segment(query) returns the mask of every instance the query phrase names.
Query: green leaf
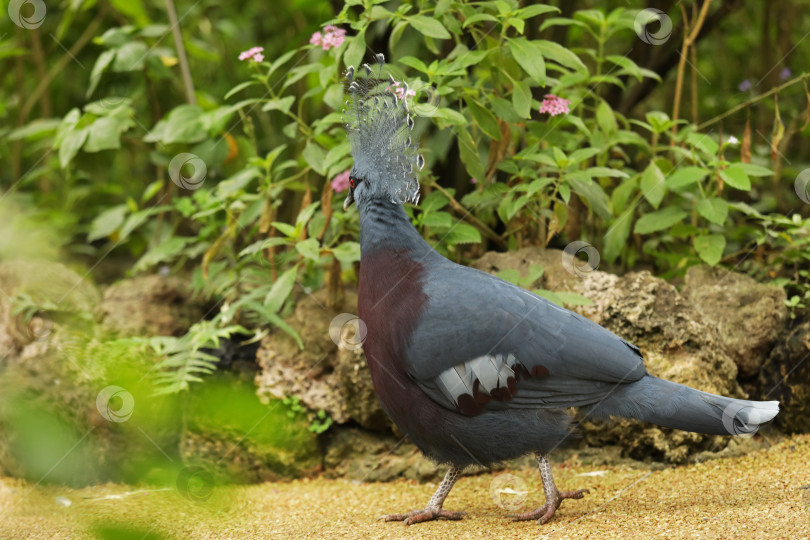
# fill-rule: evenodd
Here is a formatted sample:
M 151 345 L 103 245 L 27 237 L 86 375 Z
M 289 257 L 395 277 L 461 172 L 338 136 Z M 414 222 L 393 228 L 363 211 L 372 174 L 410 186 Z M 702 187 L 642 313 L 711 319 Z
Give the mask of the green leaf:
M 680 168 L 667 178 L 665 182 L 667 187 L 672 190 L 680 189 L 700 181 L 710 172 L 703 168 L 691 166 Z
M 574 191 L 588 202 L 592 210 L 604 220 L 609 220 L 610 216 L 610 211 L 608 207 L 608 199 L 603 189 L 598 183 L 591 181 L 585 181 L 575 177 L 568 180 Z
M 718 144 L 707 134 L 695 133 L 690 133 L 687 137 L 687 142 L 709 155 L 713 157 L 717 155 L 719 148 Z
M 87 238 L 87 242 L 92 242 L 98 239 L 106 237 L 115 232 L 123 224 L 125 217 L 128 212 L 128 207 L 125 203 L 107 209 L 97 216 L 91 223 Z
M 441 228 L 451 228 L 453 223 L 452 216 L 446 212 L 434 212 L 424 215 L 422 221 L 422 225 L 426 227 Z
M 522 118 L 529 118 L 531 113 L 531 91 L 528 85 L 522 81 L 514 81 L 512 100 L 516 113 Z
M 59 157 L 60 165 L 64 170 L 73 159 L 87 139 L 89 132 L 87 128 L 81 129 L 72 129 L 66 133 L 59 145 Z
M 479 231 L 474 227 L 466 223 L 457 223 L 442 240 L 449 245 L 479 243 L 481 242 L 481 236 Z
M 518 10 L 515 14 L 518 17 L 522 19 L 526 19 L 530 18 L 547 13 L 552 12 L 560 12 L 559 8 L 553 6 L 545 5 L 533 5 Z
M 423 213 L 427 213 L 439 210 L 449 204 L 449 199 L 444 194 L 439 191 L 433 191 L 421 201 L 420 207 Z
M 554 42 L 545 40 L 537 40 L 533 42 L 537 44 L 538 49 L 545 58 L 552 60 L 563 66 L 567 67 L 575 71 L 580 71 L 587 72 L 588 69 L 578 56 L 570 50 Z
M 663 174 L 657 165 L 652 161 L 642 174 L 641 181 L 641 188 L 643 195 L 654 208 L 658 208 L 666 192 L 665 179 Z
M 360 244 L 352 241 L 346 241 L 334 248 L 332 250 L 333 255 L 341 262 L 345 264 L 350 264 L 354 262 L 360 261 L 361 255 Z
M 113 71 L 119 72 L 136 71 L 143 69 L 145 60 L 149 51 L 149 49 L 145 43 L 140 41 L 131 41 L 118 48 L 112 67 Z
M 254 85 L 260 84 L 259 81 L 253 80 L 248 80 L 250 81 L 245 81 L 237 85 L 230 90 L 225 95 L 223 99 L 226 100 L 237 93 L 244 89 Z
M 667 229 L 672 226 L 680 222 L 689 215 L 682 209 L 672 206 L 670 206 L 643 216 L 637 220 L 634 231 L 637 234 L 647 234 L 658 231 Z
M 724 223 L 728 213 L 728 205 L 726 201 L 720 198 L 712 197 L 713 198 L 703 199 L 698 202 L 696 206 L 698 213 L 713 223 L 720 225 Z
M 561 299 L 564 304 L 572 306 L 581 306 L 592 305 L 593 301 L 586 297 L 577 293 L 562 291 L 555 291 L 557 296 Z
M 596 112 L 597 123 L 602 131 L 607 135 L 611 135 L 617 131 L 618 127 L 616 119 L 612 109 L 604 100 L 598 106 Z
M 144 138 L 144 142 L 159 142 L 163 144 L 184 143 L 193 143 L 198 142 L 206 138 L 206 133 L 203 127 L 201 119 L 203 111 L 198 105 L 179 105 L 156 124 L 154 128 Z
M 724 170 L 720 170 L 719 173 L 724 182 L 730 186 L 743 191 L 750 191 L 751 187 L 750 180 L 744 169 L 741 166 L 741 164 L 733 164 Z
M 475 121 L 482 131 L 494 140 L 500 140 L 500 134 L 496 117 L 492 112 L 471 98 L 467 98 L 466 103 Z
M 88 127 L 89 131 L 88 137 L 84 149 L 85 152 L 96 152 L 109 149 L 115 149 L 120 148 L 120 138 L 122 134 L 135 124 L 127 117 L 103 117 L 97 119 Z
M 117 50 L 113 49 L 111 50 L 107 50 L 101 53 L 98 58 L 91 71 L 89 81 L 88 87 L 85 94 L 86 99 L 92 96 L 100 80 L 101 76 L 114 59 L 116 51 Z
M 441 118 L 448 121 L 451 125 L 466 125 L 468 122 L 467 118 L 456 110 L 448 108 L 438 108 L 433 115 L 433 116 Z
M 262 111 L 267 111 L 278 110 L 284 112 L 284 113 L 289 112 L 290 109 L 295 100 L 295 96 L 287 96 L 285 97 L 271 100 L 266 103 L 262 106 Z
M 408 18 L 409 24 L 420 33 L 426 36 L 439 39 L 448 39 L 452 36 L 450 34 L 441 22 L 433 18 L 421 15 L 415 15 Z
M 364 27 L 357 35 L 352 38 L 350 43 L 344 54 L 343 58 L 345 65 L 349 66 L 350 65 L 359 67 L 362 62 L 366 50 L 365 33 L 366 29 Z
M 741 163 L 737 164 L 734 164 L 734 166 L 738 166 L 749 176 L 756 176 L 758 177 L 771 176 L 775 174 L 774 171 L 762 166 L 750 163 Z
M 308 259 L 318 262 L 320 257 L 320 246 L 318 240 L 314 238 L 310 238 L 296 243 L 296 250 L 303 256 Z
M 623 213 L 611 223 L 610 227 L 605 235 L 604 252 L 605 260 L 611 263 L 614 262 L 626 247 L 632 223 L 632 214 L 634 209 L 630 208 Z
M 725 237 L 718 235 L 705 235 L 695 237 L 693 244 L 699 256 L 703 261 L 712 266 L 716 265 L 721 259 L 726 243 Z
M 324 164 L 325 160 L 325 152 L 318 144 L 310 140 L 305 147 L 302 154 L 307 164 L 311 166 L 313 170 L 322 175 L 325 173 L 325 168 Z
M 546 70 L 541 48 L 534 41 L 530 41 L 525 38 L 516 38 L 508 40 L 511 53 L 514 58 L 523 69 L 531 78 L 542 86 L 546 85 Z
M 271 312 L 276 313 L 280 310 L 292 291 L 296 281 L 297 273 L 297 267 L 294 266 L 283 273 L 277 279 L 266 296 L 264 300 L 265 307 Z
M 458 131 L 457 135 L 458 139 L 460 157 L 471 177 L 480 180 L 484 180 L 484 167 L 475 141 L 470 133 L 467 129 L 462 127 Z

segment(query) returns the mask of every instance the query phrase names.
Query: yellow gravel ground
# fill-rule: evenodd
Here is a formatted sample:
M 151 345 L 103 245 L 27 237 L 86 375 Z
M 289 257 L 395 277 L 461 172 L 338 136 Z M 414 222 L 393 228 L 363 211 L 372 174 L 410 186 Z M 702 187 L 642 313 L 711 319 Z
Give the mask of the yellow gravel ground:
M 539 506 L 542 496 L 539 474 L 530 470 L 506 471 L 462 477 L 444 504 L 449 510 L 466 510 L 469 516 L 460 522 L 440 521 L 410 526 L 374 521 L 380 515 L 424 506 L 436 486 L 405 481 L 382 484 L 319 479 L 238 487 L 217 487 L 206 501 L 193 503 L 174 490 L 157 491 L 112 484 L 75 490 L 56 486 L 36 486 L 16 479 L 0 478 L 0 538 L 131 538 L 135 539 L 316 538 L 442 538 L 476 539 L 599 538 L 810 538 L 810 435 L 791 437 L 768 449 L 741 457 L 714 460 L 695 465 L 653 471 L 628 467 L 580 467 L 575 458 L 553 467 L 560 489 L 587 488 L 592 492 L 580 501 L 565 501 L 553 522 L 539 527 L 534 521 L 515 523 L 503 518 L 507 511 L 495 503 L 519 504 L 521 495 L 497 494 L 506 473 L 513 475 L 511 485 L 517 492 L 529 491 L 521 511 Z

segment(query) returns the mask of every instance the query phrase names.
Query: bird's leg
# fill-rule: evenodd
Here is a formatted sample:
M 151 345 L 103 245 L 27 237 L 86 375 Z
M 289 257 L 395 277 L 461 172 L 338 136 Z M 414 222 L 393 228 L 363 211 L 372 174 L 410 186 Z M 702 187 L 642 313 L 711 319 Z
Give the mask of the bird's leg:
M 546 503 L 543 506 L 533 511 L 519 514 L 513 514 L 508 516 L 517 521 L 537 519 L 539 524 L 544 524 L 552 518 L 559 507 L 563 499 L 581 499 L 589 490 L 582 490 L 560 492 L 557 488 L 554 482 L 550 463 L 546 455 L 536 452 L 535 454 L 540 472 L 544 490 Z
M 442 509 L 444 501 L 463 470 L 463 467 L 452 466 L 445 476 L 438 488 L 431 498 L 427 506 L 421 510 L 414 510 L 406 513 L 385 515 L 378 518 L 387 521 L 404 521 L 405 525 L 409 525 L 441 518 L 453 520 L 460 520 L 467 512 L 454 512 Z

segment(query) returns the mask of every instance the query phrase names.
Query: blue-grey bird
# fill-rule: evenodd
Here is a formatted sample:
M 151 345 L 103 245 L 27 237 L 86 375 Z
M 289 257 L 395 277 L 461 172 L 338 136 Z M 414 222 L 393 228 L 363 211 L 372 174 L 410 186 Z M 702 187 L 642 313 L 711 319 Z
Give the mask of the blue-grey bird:
M 533 511 L 511 516 L 518 520 L 536 519 L 542 524 L 551 519 L 564 498 L 581 498 L 587 490 L 559 491 L 554 483 L 547 455 L 571 435 L 568 407 L 581 407 L 589 416 L 633 418 L 672 428 L 708 434 L 751 433 L 778 413 L 778 403 L 739 400 L 706 393 L 649 375 L 638 348 L 592 321 L 492 275 L 451 262 L 433 249 L 413 227 L 402 204 L 419 202 L 418 172 L 425 163 L 410 135 L 414 122 L 407 105 L 407 87 L 394 86 L 394 80 L 382 77 L 384 57 L 377 55 L 379 65 L 348 69 L 347 131 L 354 163 L 344 209 L 356 203 L 361 223 L 361 256 L 359 280 L 359 316 L 368 330 L 363 347 L 377 396 L 389 417 L 428 457 L 451 467 L 425 509 L 383 516 L 388 521 L 400 520 L 408 524 L 441 518 L 460 520 L 464 513 L 443 509 L 445 498 L 466 465 L 488 465 L 532 453 L 536 454 L 546 498 L 544 505 Z

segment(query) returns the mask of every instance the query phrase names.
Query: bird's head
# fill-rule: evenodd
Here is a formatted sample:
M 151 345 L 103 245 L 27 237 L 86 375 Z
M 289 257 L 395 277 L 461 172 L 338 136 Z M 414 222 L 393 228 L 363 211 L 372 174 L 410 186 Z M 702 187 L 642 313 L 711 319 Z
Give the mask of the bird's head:
M 415 123 L 406 104 L 408 88 L 397 89 L 394 78 L 382 79 L 384 56 L 379 53 L 376 57 L 379 68 L 376 74 L 369 64 L 364 64 L 358 73 L 351 65 L 347 70 L 348 96 L 344 112 L 348 137 L 354 162 L 350 175 L 350 191 L 343 205 L 345 210 L 354 202 L 361 203 L 368 200 L 377 199 L 397 204 L 418 202 L 419 194 L 418 172 L 424 165 L 424 159 L 418 152 L 418 143 L 413 141 L 411 135 Z

